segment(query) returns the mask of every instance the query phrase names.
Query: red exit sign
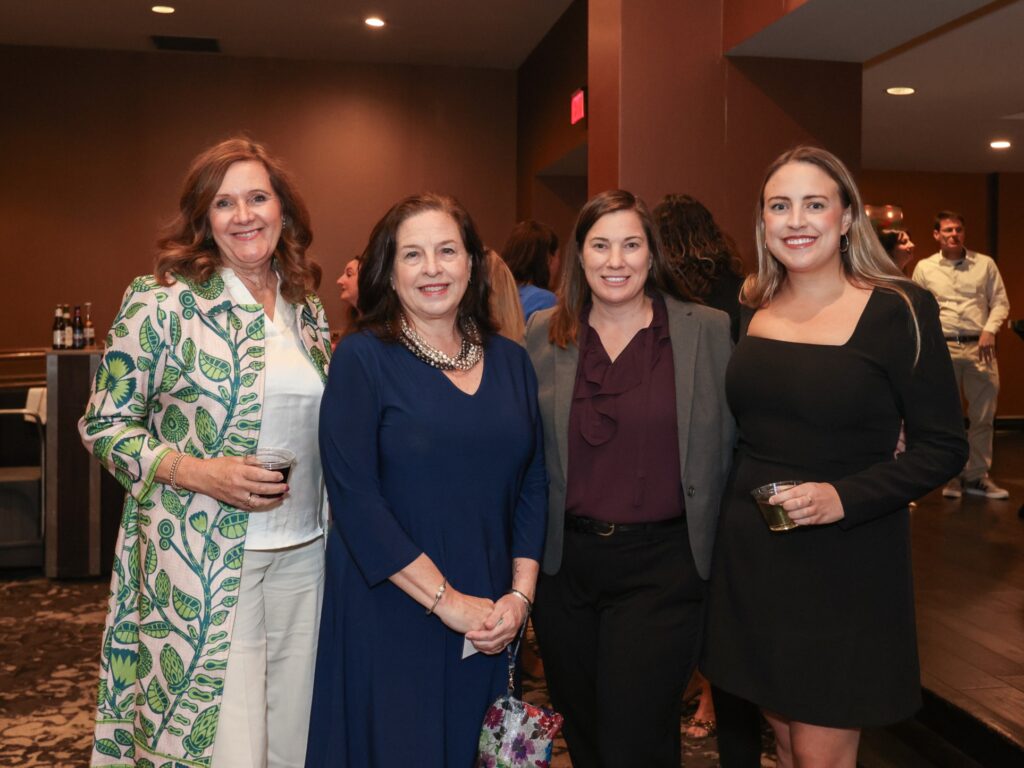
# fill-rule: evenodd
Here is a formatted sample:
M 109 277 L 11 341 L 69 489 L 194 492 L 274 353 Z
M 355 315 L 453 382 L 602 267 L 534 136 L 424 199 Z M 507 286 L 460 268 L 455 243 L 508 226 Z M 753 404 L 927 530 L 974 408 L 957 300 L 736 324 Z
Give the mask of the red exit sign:
M 571 97 L 571 106 L 570 110 L 571 120 L 571 125 L 575 125 L 586 117 L 586 106 L 585 91 L 581 88 L 574 92 Z

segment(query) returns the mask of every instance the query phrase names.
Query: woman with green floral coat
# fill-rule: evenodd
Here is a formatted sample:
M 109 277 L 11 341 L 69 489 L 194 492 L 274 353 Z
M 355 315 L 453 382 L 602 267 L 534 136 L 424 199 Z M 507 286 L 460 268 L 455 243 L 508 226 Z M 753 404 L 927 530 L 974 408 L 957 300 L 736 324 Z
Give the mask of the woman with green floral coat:
M 261 146 L 246 139 L 231 139 L 197 156 L 186 178 L 177 218 L 161 241 L 155 274 L 133 280 L 113 325 L 80 430 L 86 446 L 127 490 L 114 563 L 108 614 L 103 636 L 93 766 L 216 766 L 220 768 L 301 765 L 304 757 L 323 581 L 323 538 L 326 508 L 317 443 L 319 404 L 330 354 L 329 330 L 316 290 L 321 268 L 304 255 L 312 239 L 307 210 L 285 171 Z M 258 447 L 288 448 L 297 456 L 288 478 L 243 459 Z

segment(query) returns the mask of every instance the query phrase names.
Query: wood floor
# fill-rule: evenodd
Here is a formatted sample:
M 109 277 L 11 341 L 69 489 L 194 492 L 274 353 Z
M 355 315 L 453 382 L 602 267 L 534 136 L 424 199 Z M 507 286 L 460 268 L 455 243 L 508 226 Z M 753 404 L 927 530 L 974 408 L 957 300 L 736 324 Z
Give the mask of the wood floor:
M 1010 491 L 1010 500 L 998 501 L 964 495 L 962 500 L 944 499 L 938 491 L 923 499 L 913 513 L 913 551 L 917 598 L 917 615 L 923 687 L 940 699 L 969 714 L 1024 750 L 1024 521 L 1017 513 L 1024 501 L 1024 434 L 1017 432 L 997 434 L 993 478 Z

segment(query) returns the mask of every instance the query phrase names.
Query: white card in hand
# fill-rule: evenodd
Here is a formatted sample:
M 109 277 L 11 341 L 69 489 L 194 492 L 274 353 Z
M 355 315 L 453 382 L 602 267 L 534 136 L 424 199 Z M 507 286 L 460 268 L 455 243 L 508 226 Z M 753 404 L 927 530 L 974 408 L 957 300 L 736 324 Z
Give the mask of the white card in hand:
M 464 644 L 461 658 L 465 659 L 479 652 L 478 649 L 473 646 L 472 642 L 465 638 L 464 639 Z

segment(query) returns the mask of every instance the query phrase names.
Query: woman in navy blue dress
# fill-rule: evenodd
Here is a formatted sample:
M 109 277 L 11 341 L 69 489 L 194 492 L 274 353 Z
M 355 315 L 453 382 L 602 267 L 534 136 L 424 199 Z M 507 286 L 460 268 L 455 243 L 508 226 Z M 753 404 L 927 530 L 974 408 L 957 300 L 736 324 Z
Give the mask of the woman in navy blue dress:
M 504 650 L 528 616 L 532 604 L 546 524 L 546 478 L 534 372 L 524 349 L 492 332 L 482 244 L 467 213 L 454 199 L 424 194 L 398 202 L 374 228 L 359 275 L 359 331 L 339 343 L 323 400 L 320 425 L 321 452 L 334 523 L 328 540 L 327 577 L 306 765 L 357 768 L 472 766 L 484 710 L 505 688 L 508 674 Z

